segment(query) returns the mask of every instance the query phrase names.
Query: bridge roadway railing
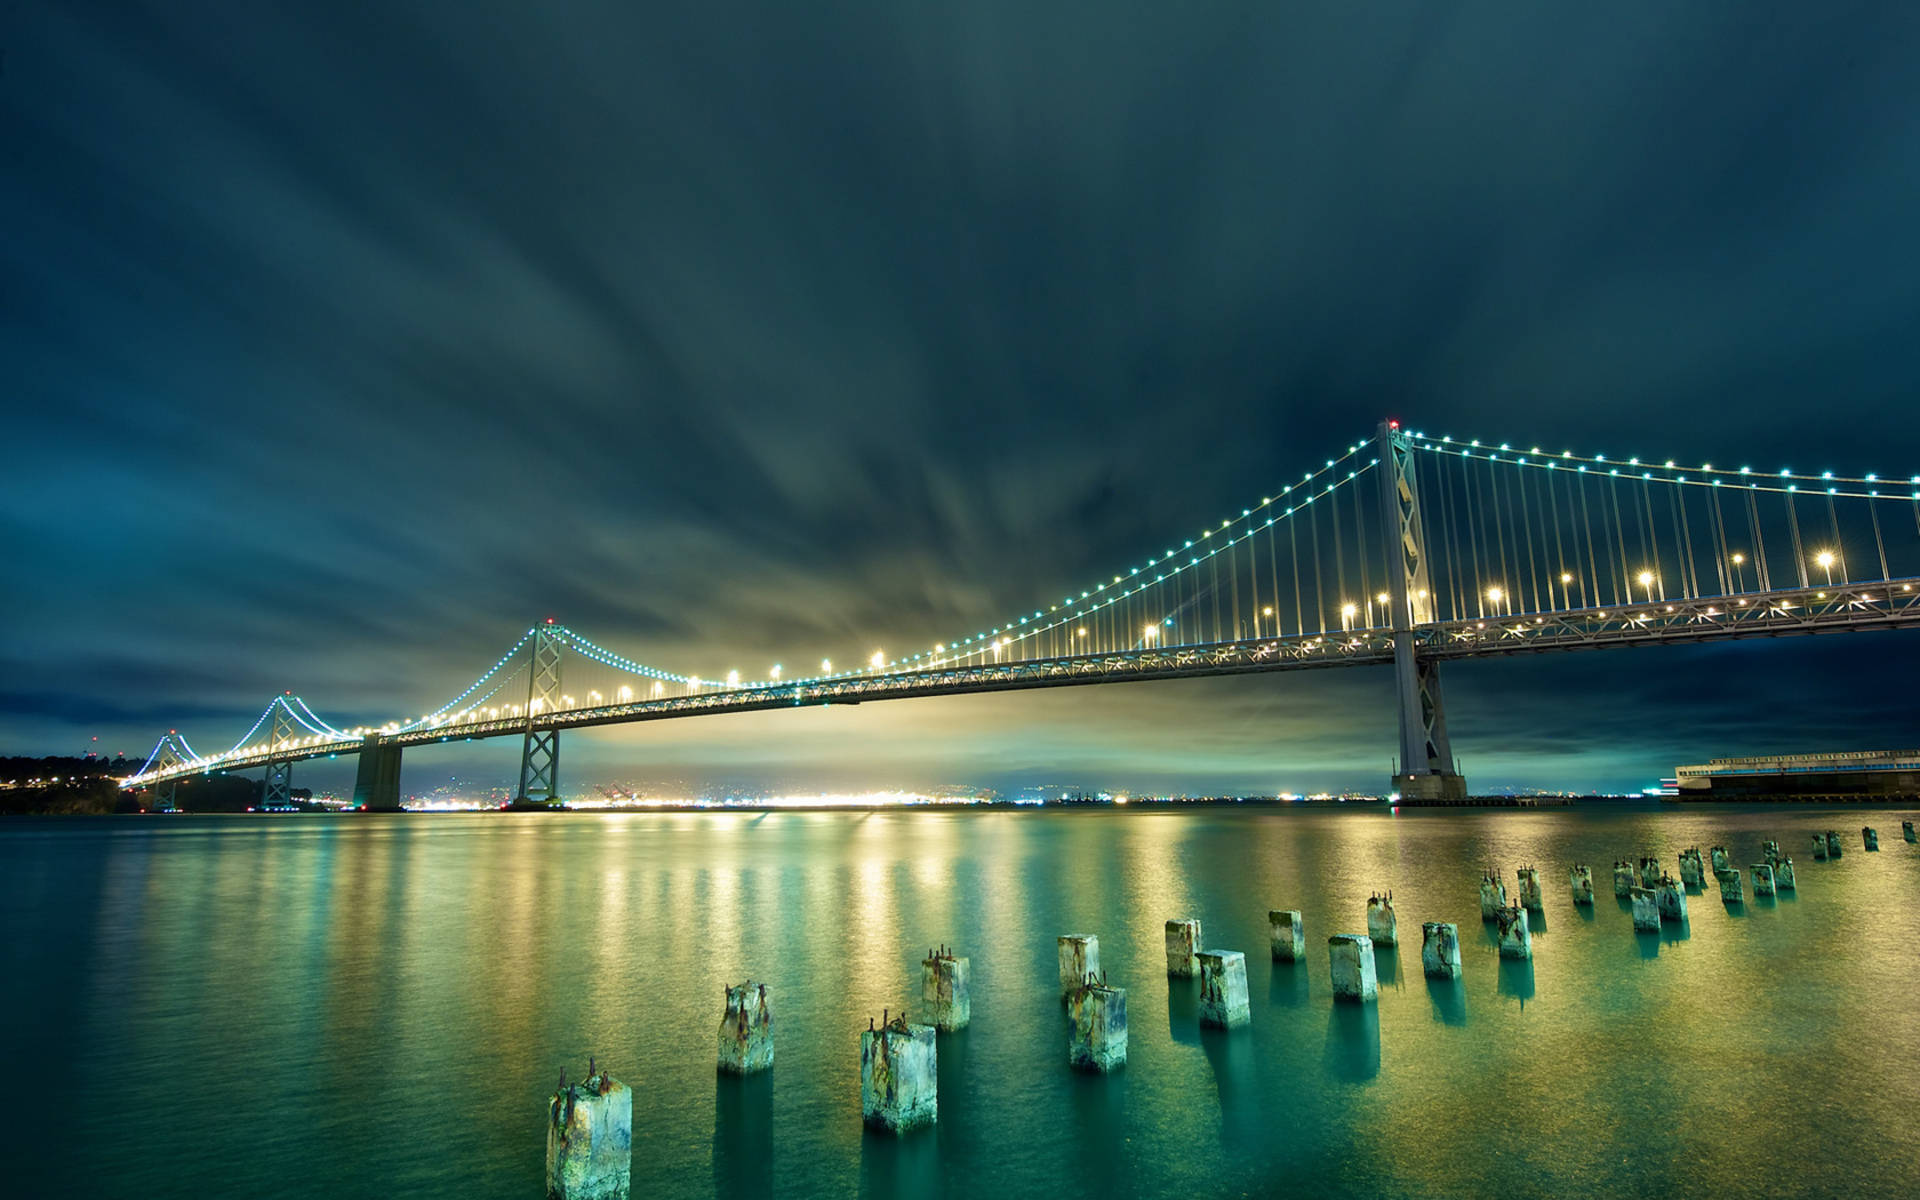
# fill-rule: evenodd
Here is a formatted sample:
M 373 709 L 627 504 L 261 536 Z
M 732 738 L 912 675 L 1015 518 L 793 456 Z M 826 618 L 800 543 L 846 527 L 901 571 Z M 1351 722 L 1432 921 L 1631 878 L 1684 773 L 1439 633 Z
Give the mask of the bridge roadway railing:
M 708 714 L 1100 683 L 1384 664 L 1393 661 L 1392 633 L 1382 627 L 1348 631 L 1057 658 L 957 666 L 717 690 L 682 696 L 546 712 L 533 717 L 531 728 L 564 730 Z M 1658 645 L 1920 626 L 1920 578 L 1686 599 L 1656 598 L 1644 603 L 1541 613 L 1497 614 L 1421 626 L 1414 632 L 1422 657 L 1461 659 L 1635 645 Z M 211 772 L 360 752 L 364 739 L 354 737 L 335 741 L 317 739 L 274 755 L 264 747 L 226 757 L 206 759 L 124 781 L 139 786 Z M 374 744 L 404 747 L 523 734 L 530 726 L 526 717 L 454 722 L 378 735 Z

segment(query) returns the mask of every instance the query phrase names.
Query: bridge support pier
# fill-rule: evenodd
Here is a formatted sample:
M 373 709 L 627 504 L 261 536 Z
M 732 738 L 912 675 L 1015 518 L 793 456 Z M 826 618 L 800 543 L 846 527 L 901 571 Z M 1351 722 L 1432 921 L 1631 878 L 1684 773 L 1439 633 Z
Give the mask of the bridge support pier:
M 399 785 L 402 752 L 399 746 L 384 746 L 379 744 L 379 734 L 369 734 L 364 738 L 357 769 L 353 797 L 354 807 L 371 812 L 401 812 Z

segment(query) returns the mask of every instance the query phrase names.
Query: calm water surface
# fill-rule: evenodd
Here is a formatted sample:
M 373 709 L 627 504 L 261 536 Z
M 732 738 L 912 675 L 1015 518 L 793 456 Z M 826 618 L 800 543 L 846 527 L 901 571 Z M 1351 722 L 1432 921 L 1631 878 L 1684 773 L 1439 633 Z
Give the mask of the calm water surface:
M 1383 811 L 386 816 L 10 822 L 0 828 L 0 897 L 6 932 L 0 1006 L 13 1099 L 41 1096 L 41 1118 L 6 1122 L 6 1193 L 157 1197 L 449 1195 L 530 1199 L 542 1195 L 545 1099 L 562 1065 L 577 1079 L 591 1051 L 635 1089 L 635 1195 L 1365 1195 L 1920 1195 L 1920 853 L 1900 839 L 1901 812 L 1788 808 L 1387 814 Z M 857 1035 L 883 1007 L 918 1006 L 919 958 L 943 940 L 973 958 L 973 1027 L 939 1042 L 939 1125 L 899 1141 L 861 1131 Z M 1726 910 L 1713 891 L 1692 897 L 1689 925 L 1640 936 L 1609 889 L 1614 857 L 1724 843 L 1747 865 L 1769 836 L 1797 859 L 1799 893 Z M 1109 1079 L 1067 1070 L 1054 936 L 1095 931 L 1111 978 L 1130 989 L 1131 1062 Z M 1164 978 L 1163 921 L 1199 916 L 1207 944 L 1247 951 L 1254 1023 L 1229 1035 L 1198 1028 L 1195 983 Z M 1548 898 L 1532 964 L 1500 962 L 1477 916 L 1478 865 L 1540 866 Z M 777 1068 L 742 1085 L 713 1071 L 724 984 L 750 976 L 769 982 L 778 1020 Z M 1378 1006 L 1333 1005 L 1323 935 L 1363 931 L 1368 892 L 1393 889 L 1405 945 L 1383 953 Z M 1460 984 L 1430 984 L 1419 971 L 1419 922 L 1458 921 L 1466 967 Z M 1301 908 L 1310 937 L 1304 966 L 1270 964 L 1265 912 Z M 1601 896 L 1591 912 L 1570 904 L 1565 867 L 1591 862 Z M 1811 830 L 1842 829 L 1846 857 L 1818 864 L 1805 852 Z M 1859 849 L 1864 822 L 1881 829 L 1882 852 Z

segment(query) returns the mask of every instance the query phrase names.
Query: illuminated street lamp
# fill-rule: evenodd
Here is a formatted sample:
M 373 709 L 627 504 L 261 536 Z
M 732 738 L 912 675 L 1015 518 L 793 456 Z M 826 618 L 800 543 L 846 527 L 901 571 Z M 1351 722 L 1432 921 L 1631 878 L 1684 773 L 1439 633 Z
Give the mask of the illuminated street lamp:
M 1563 608 L 1571 608 L 1570 593 L 1570 586 L 1573 581 L 1574 577 L 1571 573 L 1563 571 L 1560 576 L 1560 580 L 1563 586 Z
M 1737 552 L 1731 555 L 1731 562 L 1736 572 L 1736 590 L 1745 591 L 1744 578 L 1744 564 L 1746 560 L 1745 554 Z
M 878 670 L 885 666 L 885 656 L 883 650 L 876 650 L 871 656 L 869 661 L 871 669 Z
M 1352 621 L 1358 610 L 1356 604 L 1348 602 L 1341 607 L 1341 613 L 1343 620 L 1343 631 L 1351 631 Z
M 823 659 L 821 662 L 821 670 L 823 675 L 832 673 L 832 665 L 830 659 Z
M 769 669 L 769 678 L 773 681 L 778 681 L 780 677 L 782 669 L 780 664 L 776 663 Z
M 1499 607 L 1505 595 L 1503 590 L 1499 585 L 1489 587 L 1486 591 L 1486 598 L 1493 608 L 1496 615 L 1501 611 Z
M 1835 559 L 1834 554 L 1830 551 L 1821 551 L 1815 558 L 1816 563 L 1825 571 L 1827 584 L 1832 584 L 1832 569 Z
M 1159 628 L 1157 624 L 1149 624 L 1143 628 L 1142 633 L 1143 642 L 1153 642 L 1158 636 Z
M 1637 575 L 1637 580 L 1646 591 L 1649 604 L 1653 603 L 1653 585 L 1655 581 L 1655 575 L 1650 571 L 1644 570 Z

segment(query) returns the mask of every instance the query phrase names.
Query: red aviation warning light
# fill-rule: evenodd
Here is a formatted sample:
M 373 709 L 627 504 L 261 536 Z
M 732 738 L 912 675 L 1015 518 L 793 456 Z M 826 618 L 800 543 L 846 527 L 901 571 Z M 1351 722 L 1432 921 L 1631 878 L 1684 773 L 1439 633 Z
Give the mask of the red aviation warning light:
M 1390 430 L 1399 430 L 1400 424 L 1397 419 L 1389 419 L 1387 423 Z

